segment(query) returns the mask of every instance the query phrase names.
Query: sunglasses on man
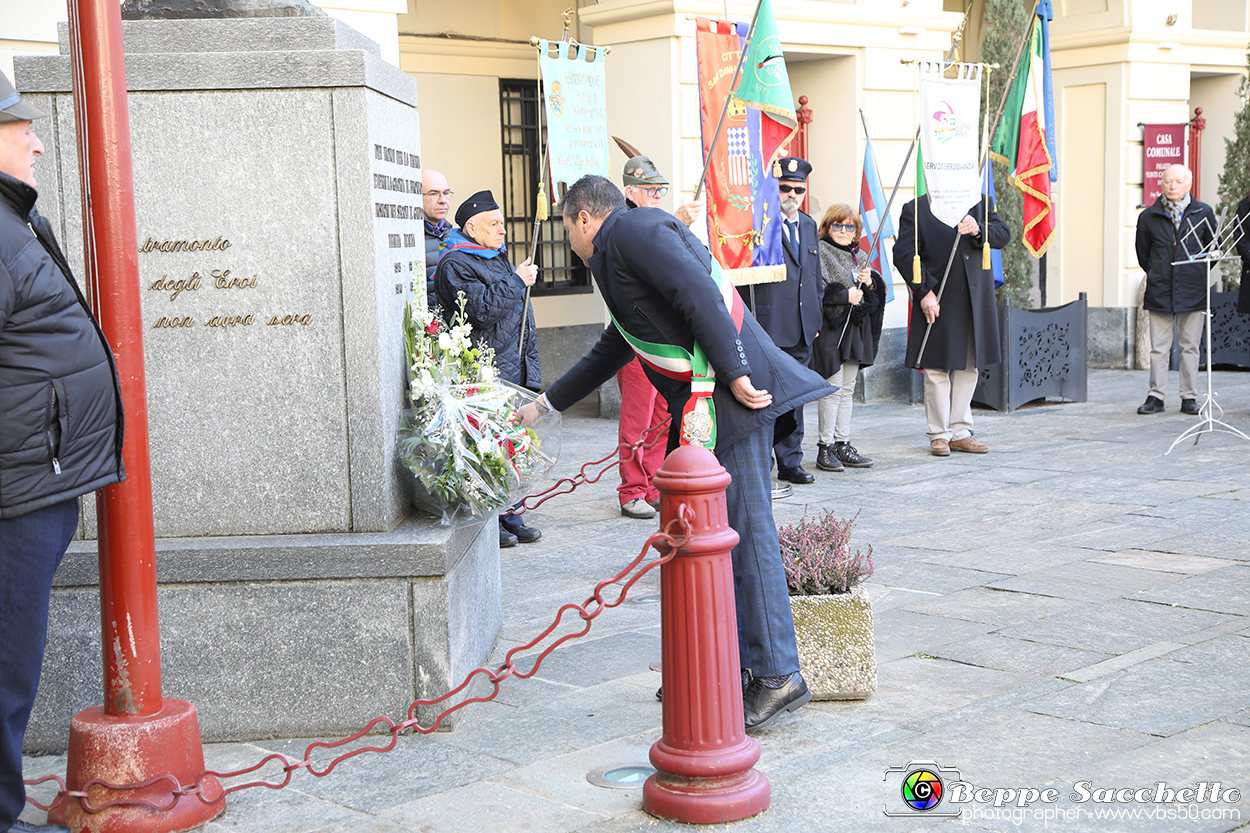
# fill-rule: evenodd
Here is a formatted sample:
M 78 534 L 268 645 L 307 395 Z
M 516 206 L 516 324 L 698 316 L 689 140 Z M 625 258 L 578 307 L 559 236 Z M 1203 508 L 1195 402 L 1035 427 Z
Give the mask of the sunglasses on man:
M 803 186 L 794 186 L 783 183 L 779 185 L 779 191 L 782 193 L 788 193 L 792 192 L 798 195 L 802 195 L 806 193 L 807 188 Z

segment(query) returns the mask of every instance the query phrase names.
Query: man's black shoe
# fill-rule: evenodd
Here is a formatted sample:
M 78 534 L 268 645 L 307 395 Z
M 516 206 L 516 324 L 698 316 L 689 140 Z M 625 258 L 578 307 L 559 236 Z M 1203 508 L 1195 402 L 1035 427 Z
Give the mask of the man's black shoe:
M 1199 410 L 1195 399 L 1183 399 L 1182 401 L 1180 410 L 1182 414 L 1189 415 L 1199 415 Z
M 812 695 L 800 673 L 795 671 L 781 687 L 774 689 L 767 686 L 759 679 L 753 679 L 744 698 L 745 729 L 748 733 L 764 728 L 785 712 L 793 712 L 810 702 Z
M 30 823 L 17 819 L 9 829 L 15 833 L 69 833 L 69 828 L 64 826 L 48 824 L 40 825 Z
M 792 468 L 785 468 L 779 467 L 778 472 L 778 479 L 787 481 L 794 484 L 803 485 L 814 483 L 814 476 L 806 471 L 800 466 L 796 466 Z
M 874 464 L 871 459 L 863 456 L 852 446 L 847 442 L 835 442 L 834 449 L 834 453 L 844 466 L 854 468 L 865 468 L 870 467 Z
M 835 454 L 833 446 L 822 443 L 818 443 L 818 451 L 816 460 L 816 464 L 818 468 L 825 471 L 836 472 L 845 471 L 842 463 Z
M 1160 413 L 1165 410 L 1163 401 L 1156 397 L 1152 396 L 1148 396 L 1143 404 L 1137 410 L 1137 414 L 1151 414 Z
M 740 669 L 741 674 L 742 690 L 744 698 L 749 688 L 752 678 L 751 673 L 749 669 Z M 661 686 L 655 693 L 656 699 L 662 701 L 663 699 L 663 689 Z
M 519 543 L 525 544 L 537 541 L 542 537 L 541 531 L 536 528 L 526 525 L 523 519 L 515 514 L 510 513 L 499 516 L 501 527 L 516 537 Z
M 518 542 L 518 538 L 510 532 L 500 522 L 499 529 L 499 546 L 501 549 L 515 546 Z

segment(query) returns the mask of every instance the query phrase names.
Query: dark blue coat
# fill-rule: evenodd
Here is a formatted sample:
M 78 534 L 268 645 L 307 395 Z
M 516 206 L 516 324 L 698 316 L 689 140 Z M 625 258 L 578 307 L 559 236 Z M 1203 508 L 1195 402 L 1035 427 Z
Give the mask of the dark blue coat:
M 111 351 L 71 273 L 47 220 L 34 208 L 37 195 L 34 187 L 0 172 L 0 518 L 12 518 L 71 499 L 122 480 L 122 398 Z
M 443 309 L 443 318 L 450 323 L 456 311 L 458 292 L 466 294 L 466 314 L 472 329 L 472 342 L 482 342 L 495 351 L 495 365 L 503 380 L 537 391 L 541 381 L 541 374 L 535 324 L 532 308 L 526 301 L 526 287 L 505 252 L 489 257 L 482 257 L 473 252 L 450 248 L 444 251 L 437 270 L 435 285 L 438 304 Z M 523 354 L 519 353 L 521 326 L 526 326 Z
M 782 217 L 782 236 L 787 276 L 784 282 L 758 284 L 754 286 L 754 313 L 759 323 L 777 345 L 785 348 L 812 344 L 821 327 L 823 284 L 818 246 L 817 224 L 808 214 L 798 211 L 800 243 L 802 250 L 801 266 Z M 751 293 L 744 293 L 749 300 Z
M 710 254 L 679 220 L 657 208 L 620 209 L 607 217 L 593 240 L 594 253 L 589 265 L 602 296 L 615 317 L 632 336 L 647 341 L 677 345 L 690 350 L 697 339 L 718 376 L 713 396 L 717 418 L 717 450 L 723 449 L 767 424 L 788 417 L 777 428 L 783 435 L 793 429 L 793 409 L 832 393 L 834 389 L 775 345 L 749 312 L 745 313 L 741 332 L 737 331 L 710 273 Z M 609 326 L 589 353 L 546 391 L 552 407 L 563 411 L 599 387 L 635 356 L 633 350 L 615 326 Z M 650 381 L 668 402 L 670 414 L 680 415 L 690 394 L 690 382 L 675 380 L 645 368 Z M 726 383 L 748 374 L 754 387 L 771 392 L 774 401 L 767 409 L 751 410 L 737 402 Z M 670 435 L 670 446 L 675 445 L 677 419 Z

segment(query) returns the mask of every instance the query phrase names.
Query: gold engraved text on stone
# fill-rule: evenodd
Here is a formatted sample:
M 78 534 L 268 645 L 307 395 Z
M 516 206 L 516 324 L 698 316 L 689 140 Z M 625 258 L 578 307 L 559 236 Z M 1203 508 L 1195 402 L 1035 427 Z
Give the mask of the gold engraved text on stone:
M 214 240 L 155 240 L 149 237 L 139 249 L 139 253 L 156 252 L 168 253 L 175 252 L 213 251 L 223 251 L 231 246 L 230 240 L 219 236 Z
M 310 314 L 292 314 L 294 315 L 279 316 L 275 315 L 266 323 L 271 326 L 288 326 L 297 324 L 304 325 L 308 325 L 314 317 Z
M 256 274 L 249 278 L 230 278 L 231 270 L 227 269 L 225 270 L 212 270 L 211 275 L 214 280 L 214 286 L 219 289 L 231 289 L 235 288 L 244 289 L 256 288 L 257 278 Z
M 194 291 L 199 289 L 201 284 L 199 273 L 195 272 L 190 278 L 175 280 L 170 279 L 165 275 L 150 284 L 149 290 L 171 292 L 170 301 L 174 301 L 183 291 Z
M 153 325 L 153 329 L 170 329 L 194 326 L 194 318 L 190 316 L 183 317 L 179 316 L 170 317 L 162 316 Z

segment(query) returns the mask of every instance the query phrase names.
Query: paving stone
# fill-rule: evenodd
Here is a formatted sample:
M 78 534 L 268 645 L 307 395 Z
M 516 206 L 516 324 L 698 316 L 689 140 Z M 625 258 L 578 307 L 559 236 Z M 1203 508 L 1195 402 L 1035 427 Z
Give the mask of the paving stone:
M 887 609 L 874 613 L 874 630 L 878 668 L 883 663 L 903 657 L 927 653 L 937 647 L 992 631 L 992 626 L 955 619 L 926 615 L 898 609 Z
M 1057 566 L 1049 570 L 1011 578 L 989 585 L 994 588 L 1085 601 L 1093 601 L 1127 595 L 1138 589 L 1153 588 L 1178 582 L 1180 575 L 1084 561 Z
M 935 592 L 946 594 L 972 587 L 979 587 L 1006 577 L 1005 573 L 993 573 L 980 570 L 916 562 L 891 566 L 875 570 L 872 580 L 876 583 L 884 586 Z
M 941 765 L 959 768 L 963 780 L 980 786 L 997 787 L 1031 786 L 1087 760 L 1086 750 L 1097 749 L 1100 754 L 1111 754 L 1137 748 L 1151 741 L 1149 736 L 1137 732 L 1086 723 L 1075 724 L 1061 718 L 1035 714 L 1014 707 L 976 716 L 923 737 L 881 747 L 861 757 L 865 760 L 883 764 L 902 765 L 908 760 L 933 760 Z
M 1080 606 L 1080 602 L 1027 593 L 998 590 L 981 587 L 974 587 L 920 600 L 903 605 L 904 609 L 923 613 L 999 626 L 1035 620 Z
M 386 818 L 421 830 L 438 831 L 442 833 L 480 833 L 484 830 L 515 831 L 519 833 L 561 833 L 580 829 L 600 817 L 535 795 L 493 782 L 476 782 L 436 795 L 401 804 L 386 811 Z
M 1209 664 L 1197 665 L 1167 658 L 1148 661 L 1119 672 L 1039 698 L 1021 708 L 1068 719 L 1119 727 L 1161 736 L 1172 735 L 1197 725 L 1229 716 L 1250 705 L 1250 669 L 1213 667 Z
M 987 634 L 964 641 L 941 646 L 933 650 L 934 656 L 970 665 L 1017 673 L 1030 673 L 1040 676 L 1057 676 L 1077 668 L 1082 668 L 1109 658 L 1110 654 L 1008 638 L 997 634 Z
M 1089 558 L 1091 562 L 1102 563 L 1162 572 L 1171 572 L 1192 575 L 1207 573 L 1236 563 L 1226 559 L 1195 556 L 1173 553 L 1153 552 L 1136 549 L 1129 549 L 1123 551 L 1110 553 Z
M 1131 598 L 1164 603 L 1201 610 L 1250 616 L 1250 566 L 1235 565 L 1180 581 L 1165 587 L 1152 588 L 1133 594 Z
M 1076 546 L 1066 546 L 1048 541 L 1031 543 L 1028 547 L 992 545 L 954 553 L 932 552 L 923 559 L 930 563 L 961 567 L 1011 575 L 1018 575 L 1046 570 L 1056 566 L 1086 559 L 1090 555 L 1089 551 Z
M 1113 518 L 1080 525 L 1068 533 L 1058 535 L 1049 541 L 1053 544 L 1063 544 L 1095 550 L 1118 551 L 1130 548 L 1150 549 L 1155 542 L 1167 539 L 1172 533 L 1147 526 L 1125 523 L 1122 518 Z
M 1013 625 L 998 631 L 1003 636 L 1114 654 L 1124 653 L 1154 642 L 1173 639 L 1179 636 L 1213 626 L 1227 619 L 1221 615 L 1154 604 L 1116 599 L 1058 614 L 1037 621 Z

